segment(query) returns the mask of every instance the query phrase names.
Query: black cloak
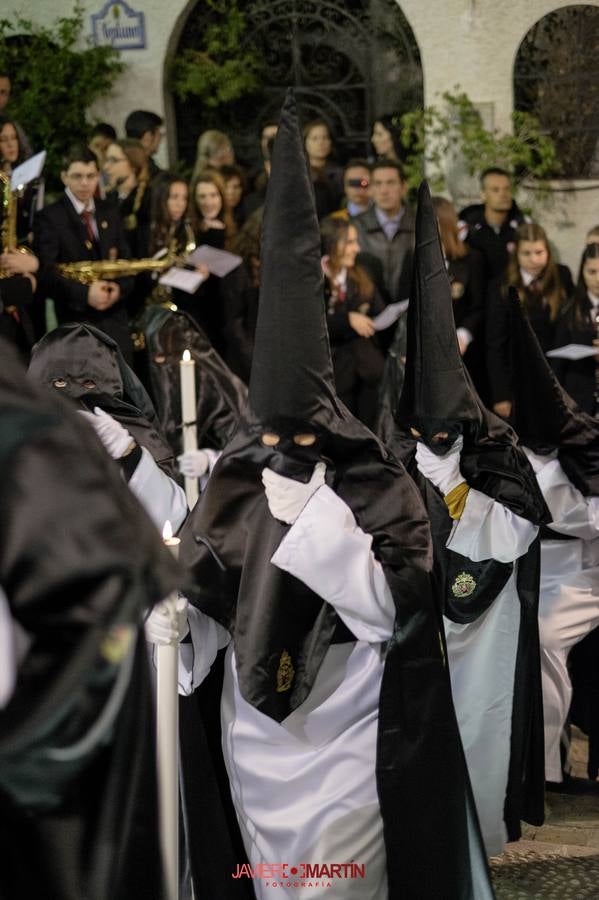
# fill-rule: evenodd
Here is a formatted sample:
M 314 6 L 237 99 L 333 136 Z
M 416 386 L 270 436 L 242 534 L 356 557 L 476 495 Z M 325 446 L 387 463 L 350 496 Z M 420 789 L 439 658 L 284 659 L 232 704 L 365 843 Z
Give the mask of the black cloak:
M 38 382 L 71 398 L 81 407 L 93 411 L 94 406 L 98 406 L 117 420 L 129 431 L 138 445 L 146 448 L 160 467 L 171 477 L 176 478 L 172 450 L 162 433 L 156 413 L 147 392 L 138 378 L 126 362 L 116 341 L 90 324 L 70 323 L 58 327 L 44 336 L 33 348 L 29 371 L 30 376 Z
M 124 491 L 118 467 L 109 459 L 88 427 L 60 400 L 35 388 L 3 342 L 0 378 L 0 463 L 4 475 L 0 483 L 0 580 L 15 624 L 31 641 L 19 664 L 15 692 L 0 713 L 0 841 L 2 848 L 0 895 L 5 899 L 39 897 L 57 900 L 128 900 L 133 896 L 164 900 L 158 839 L 152 706 L 147 659 L 140 623 L 146 610 L 183 583 L 179 570 L 157 535 L 153 524 L 128 490 Z M 120 635 L 108 631 L 121 625 Z
M 501 503 L 520 516 L 540 525 L 551 519 L 534 473 L 511 427 L 484 407 L 462 362 L 458 346 L 452 306 L 451 288 L 443 257 L 436 218 L 427 183 L 423 182 L 419 189 L 414 270 L 408 317 L 407 353 L 403 389 L 396 411 L 397 427 L 389 446 L 407 467 L 419 486 L 431 520 L 434 551 L 434 581 L 440 609 L 447 618 L 460 623 L 473 622 L 489 607 L 509 579 L 514 566 L 491 559 L 476 563 L 445 547 L 453 524 L 441 493 L 418 472 L 415 461 L 416 441 L 409 428 L 418 430 L 427 444 L 435 433 L 446 431 L 449 436 L 442 449 L 453 443 L 459 433 L 464 436 L 459 468 L 468 485 Z M 517 583 L 521 614 L 513 714 L 510 770 L 505 816 L 510 840 L 520 836 L 520 817 L 537 825 L 544 820 L 543 728 L 538 623 L 539 547 L 538 538 L 518 562 Z M 464 597 L 460 594 L 458 577 L 466 574 L 476 587 Z
M 437 617 L 430 591 L 431 543 L 426 513 L 413 481 L 372 433 L 346 410 L 335 394 L 325 317 L 318 223 L 293 94 L 288 91 L 275 143 L 264 217 L 259 309 L 248 402 L 236 431 L 214 469 L 205 491 L 182 531 L 182 559 L 193 569 L 196 585 L 193 603 L 229 628 L 233 636 L 240 690 L 246 701 L 279 722 L 300 705 L 309 694 L 328 647 L 333 641 L 354 640 L 330 605 L 296 579 L 269 562 L 289 528 L 270 514 L 260 476 L 265 465 L 299 480 L 307 480 L 318 457 L 327 462 L 327 483 L 350 507 L 360 527 L 373 537 L 373 552 L 382 565 L 397 608 L 396 627 L 388 648 L 380 698 L 376 774 L 385 831 L 390 897 L 436 900 L 441 897 L 473 898 L 466 797 L 469 787 L 452 701 Z M 277 692 L 277 672 L 283 651 L 289 653 L 295 673 L 288 690 Z M 308 432 L 317 435 L 314 446 L 297 448 L 292 436 Z M 281 437 L 277 447 L 264 447 L 259 436 L 272 431 Z
M 153 398 L 161 428 L 176 454 L 182 453 L 181 406 L 179 364 L 183 351 L 187 348 L 196 364 L 197 419 L 198 446 L 222 449 L 234 430 L 247 398 L 247 389 L 243 382 L 231 371 L 213 347 L 205 334 L 189 314 L 179 310 L 175 311 L 158 306 L 149 306 L 136 324 L 143 335 L 144 348 L 137 354 L 146 384 Z
M 599 421 L 582 410 L 562 387 L 551 369 L 519 301 L 517 292 L 510 294 L 511 326 L 511 348 L 513 371 L 513 400 L 512 419 L 522 444 L 539 454 L 547 454 L 556 449 L 561 466 L 570 480 L 585 496 L 599 495 Z

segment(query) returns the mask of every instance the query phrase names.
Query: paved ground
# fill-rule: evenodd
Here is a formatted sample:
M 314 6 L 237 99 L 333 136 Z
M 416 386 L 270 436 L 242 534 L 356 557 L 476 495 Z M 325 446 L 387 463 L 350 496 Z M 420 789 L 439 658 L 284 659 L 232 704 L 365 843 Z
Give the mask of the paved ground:
M 552 793 L 546 795 L 546 823 L 541 827 L 525 826 L 522 841 L 509 845 L 503 856 L 492 859 L 491 864 L 497 900 L 599 900 L 599 790 L 592 794 L 573 795 Z M 571 757 L 574 775 L 585 777 L 586 743 L 583 736 L 579 733 L 574 735 Z

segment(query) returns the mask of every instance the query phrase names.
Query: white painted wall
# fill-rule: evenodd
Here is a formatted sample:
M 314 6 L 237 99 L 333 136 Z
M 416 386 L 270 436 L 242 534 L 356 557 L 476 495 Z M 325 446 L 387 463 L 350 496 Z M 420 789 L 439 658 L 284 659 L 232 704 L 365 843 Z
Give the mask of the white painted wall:
M 549 11 L 571 4 L 553 0 L 402 0 L 400 6 L 413 30 L 420 49 L 424 78 L 425 104 L 437 103 L 441 93 L 458 85 L 485 110 L 485 114 L 501 131 L 509 128 L 513 101 L 512 68 L 519 44 L 531 26 Z M 175 158 L 176 146 L 171 101 L 165 90 L 165 69 L 188 15 L 196 5 L 194 0 L 130 0 L 132 8 L 145 12 L 147 49 L 123 51 L 123 59 L 129 67 L 117 84 L 113 96 L 95 105 L 92 112 L 96 117 L 110 122 L 121 132 L 126 114 L 134 108 L 146 108 L 166 116 L 171 146 L 161 148 L 161 160 L 164 165 Z M 542 211 L 542 220 L 553 239 L 563 261 L 576 270 L 585 230 L 599 221 L 599 180 L 596 189 L 555 195 L 553 207 Z M 2 13 L 15 9 L 26 17 L 46 23 L 72 10 L 71 0 L 15 0 L 0 0 Z M 83 0 L 87 15 L 101 10 L 103 0 Z M 574 182 L 572 186 L 589 186 L 588 182 Z M 593 5 L 599 5 L 599 0 L 586 0 Z

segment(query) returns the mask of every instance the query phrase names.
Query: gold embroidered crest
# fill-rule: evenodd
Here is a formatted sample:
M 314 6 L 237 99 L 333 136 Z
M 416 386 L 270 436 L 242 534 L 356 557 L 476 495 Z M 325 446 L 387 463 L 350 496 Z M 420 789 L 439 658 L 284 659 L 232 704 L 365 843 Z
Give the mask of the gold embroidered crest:
M 284 692 L 290 689 L 295 674 L 289 653 L 284 649 L 281 656 L 277 673 L 277 683 L 276 692 Z
M 456 576 L 451 588 L 454 597 L 459 598 L 464 598 L 470 596 L 476 588 L 476 582 L 474 578 L 470 573 L 462 572 Z

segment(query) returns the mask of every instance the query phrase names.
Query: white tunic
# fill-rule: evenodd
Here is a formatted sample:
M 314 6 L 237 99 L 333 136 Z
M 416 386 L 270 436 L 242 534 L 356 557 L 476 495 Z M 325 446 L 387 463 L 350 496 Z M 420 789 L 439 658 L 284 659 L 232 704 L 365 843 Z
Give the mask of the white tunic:
M 239 691 L 232 645 L 227 652 L 221 711 L 224 755 L 241 832 L 251 865 L 287 863 L 290 886 L 277 886 L 277 896 L 358 900 L 386 900 L 386 859 L 375 777 L 379 694 L 384 662 L 384 642 L 391 636 L 396 611 L 381 565 L 371 553 L 372 538 L 359 529 L 348 506 L 325 485 L 313 495 L 273 556 L 272 563 L 293 574 L 333 605 L 358 641 L 330 646 L 308 699 L 280 724 L 245 702 Z M 180 683 L 186 692 L 196 686 L 198 676 L 207 671 L 223 630 L 194 609 L 190 621 L 193 647 L 182 645 Z M 365 866 L 365 878 L 301 878 L 304 865 L 344 864 L 353 862 Z M 255 878 L 252 884 L 258 898 L 272 897 L 272 879 Z M 196 664 L 196 679 L 191 676 L 191 665 Z
M 140 502 L 161 532 L 166 520 L 170 521 L 175 534 L 186 518 L 188 510 L 184 491 L 174 480 L 161 470 L 148 450 L 142 446 L 141 451 L 142 455 L 140 461 L 128 483 L 130 489 Z
M 520 618 L 520 606 L 517 592 L 515 568 L 503 589 L 491 605 L 474 623 L 460 624 L 444 619 L 453 697 L 487 855 L 501 854 L 507 837 L 503 817 L 509 769 L 514 682 Z M 505 563 L 515 561 L 526 552 L 536 535 L 538 528 L 483 493 L 470 489 L 462 516 L 455 524 L 447 544 L 448 548 L 475 561 L 493 559 Z
M 567 667 L 567 658 L 571 649 L 599 624 L 599 498 L 586 498 L 571 484 L 558 459 L 548 462 L 536 475 L 552 517 L 551 530 L 571 536 L 569 540 L 543 540 L 541 547 L 540 633 L 544 715 L 546 780 L 561 782 L 563 777 L 560 755 L 560 743 L 571 701 L 572 689 Z

